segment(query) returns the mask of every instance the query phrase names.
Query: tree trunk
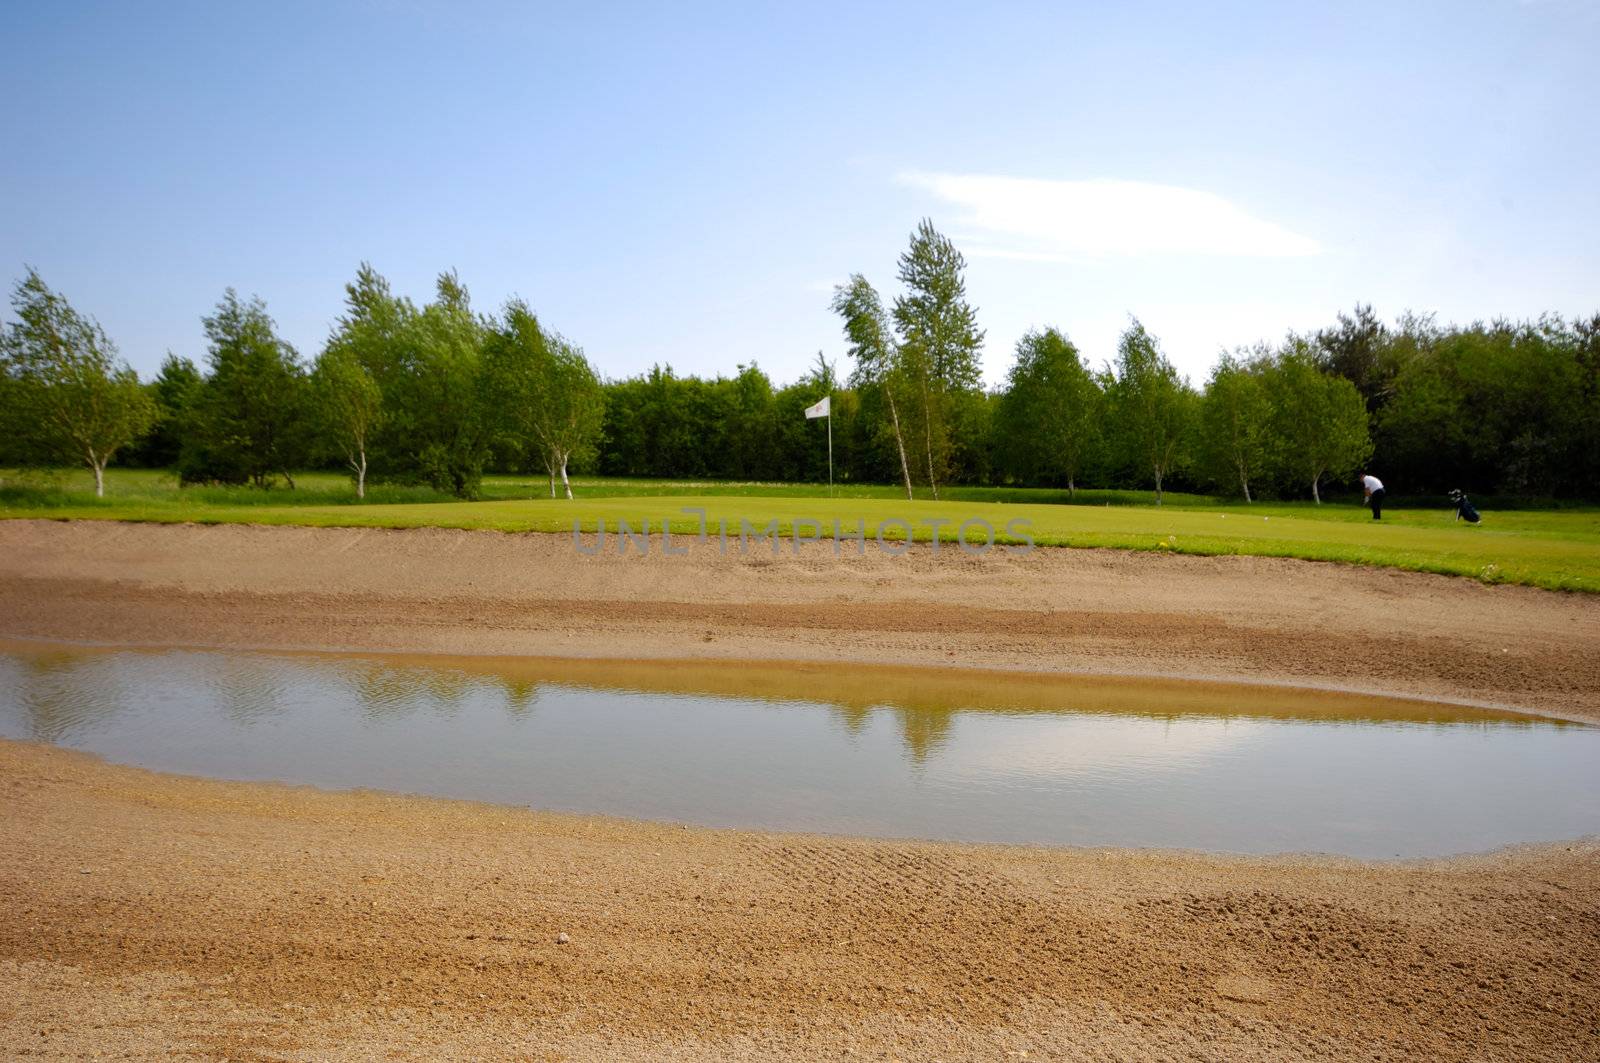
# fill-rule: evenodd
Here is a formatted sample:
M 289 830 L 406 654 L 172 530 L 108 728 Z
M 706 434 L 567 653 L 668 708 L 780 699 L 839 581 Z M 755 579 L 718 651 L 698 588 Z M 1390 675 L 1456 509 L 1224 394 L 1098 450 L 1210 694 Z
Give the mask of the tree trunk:
M 285 468 L 282 472 L 290 490 L 294 490 L 296 487 L 292 474 Z
M 560 460 L 560 470 L 561 480 L 565 493 L 567 500 L 573 500 L 574 496 L 570 484 L 567 471 L 567 455 L 563 454 Z
M 1315 503 L 1320 505 L 1320 498 L 1319 487 L 1320 473 L 1312 480 L 1313 495 Z
M 1073 476 L 1069 475 L 1068 480 L 1069 498 L 1075 498 L 1075 481 Z
M 557 498 L 556 479 L 556 470 L 554 462 L 547 458 L 547 470 L 549 474 L 550 488 L 550 496 L 553 500 Z
M 356 492 L 358 499 L 365 499 L 365 478 L 367 470 L 367 460 L 363 446 L 358 451 L 358 462 L 356 466 Z
M 1162 490 L 1163 470 L 1158 466 L 1154 468 L 1155 478 L 1155 502 L 1159 507 L 1162 503 Z
M 889 404 L 894 432 L 908 500 L 913 500 L 913 491 L 911 479 L 909 473 L 909 467 L 896 407 L 891 389 L 886 383 L 885 391 Z
M 934 466 L 934 459 L 932 450 L 931 429 L 932 416 L 931 399 L 925 382 L 923 386 L 924 411 L 925 445 L 927 464 L 931 492 L 933 500 L 938 501 L 938 494 Z
M 1240 471 L 1241 482 L 1244 498 L 1247 504 L 1252 502 L 1249 486 L 1248 479 L 1242 468 Z
M 104 472 L 105 464 L 104 460 L 98 459 L 91 456 L 91 465 L 93 469 L 95 480 L 96 497 L 101 498 L 104 494 Z

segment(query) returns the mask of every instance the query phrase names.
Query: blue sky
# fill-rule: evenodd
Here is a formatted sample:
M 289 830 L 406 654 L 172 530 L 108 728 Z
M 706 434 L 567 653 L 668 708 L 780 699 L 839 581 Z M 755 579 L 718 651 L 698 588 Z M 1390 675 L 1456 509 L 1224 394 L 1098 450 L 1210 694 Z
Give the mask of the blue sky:
M 1001 381 L 1020 333 L 1049 323 L 1067 330 L 1093 362 L 1108 358 L 1129 313 L 1140 316 L 1183 370 L 1200 379 L 1221 349 L 1325 323 L 1360 299 L 1390 318 L 1408 307 L 1450 319 L 1600 311 L 1600 6 L 1579 0 L 1357 4 L 727 5 L 233 4 L 4 4 L 0 8 L 0 263 L 9 282 L 29 263 L 108 329 L 131 364 L 148 375 L 167 351 L 201 357 L 201 318 L 228 285 L 265 297 L 283 335 L 309 357 L 319 350 L 359 261 L 370 260 L 403 292 L 425 298 L 439 269 L 457 268 L 483 310 L 519 293 L 613 377 L 667 362 L 682 372 L 723 373 L 754 359 L 781 382 L 799 376 L 819 348 L 838 358 L 845 346 L 827 306 L 830 285 L 859 270 L 892 295 L 895 260 L 920 216 L 929 216 L 969 254 L 969 291 L 987 331 L 986 377 Z

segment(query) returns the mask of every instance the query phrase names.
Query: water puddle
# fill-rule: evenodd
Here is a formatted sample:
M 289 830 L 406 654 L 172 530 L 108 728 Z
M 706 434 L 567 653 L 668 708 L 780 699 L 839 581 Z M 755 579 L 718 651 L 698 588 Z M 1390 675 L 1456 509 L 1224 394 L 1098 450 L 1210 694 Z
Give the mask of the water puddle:
M 1236 852 L 1320 851 L 1366 857 L 1442 855 L 1600 832 L 1600 727 L 1424 702 L 1240 685 L 824 665 L 466 659 L 113 650 L 0 645 L 0 737 L 55 743 L 144 767 L 225 778 L 370 788 L 706 825 L 993 842 L 1177 847 Z

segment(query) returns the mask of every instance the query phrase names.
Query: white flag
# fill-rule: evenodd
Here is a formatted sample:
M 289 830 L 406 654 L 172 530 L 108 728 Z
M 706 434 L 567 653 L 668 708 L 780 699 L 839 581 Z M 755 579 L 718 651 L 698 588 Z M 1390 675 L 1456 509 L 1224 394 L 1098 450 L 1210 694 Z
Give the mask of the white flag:
M 830 406 L 831 396 L 824 398 L 804 411 L 806 419 L 814 419 L 822 417 L 828 417 L 831 411 Z

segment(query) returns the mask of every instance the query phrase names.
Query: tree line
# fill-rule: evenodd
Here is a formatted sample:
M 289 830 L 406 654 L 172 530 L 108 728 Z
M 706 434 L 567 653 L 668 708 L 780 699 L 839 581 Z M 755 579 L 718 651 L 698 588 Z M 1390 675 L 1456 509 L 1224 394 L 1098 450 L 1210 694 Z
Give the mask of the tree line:
M 4 330 L 2 388 L 8 464 L 76 462 L 91 465 L 101 494 L 105 464 L 118 450 L 130 464 L 175 468 L 182 484 L 288 485 L 302 468 L 339 466 L 349 471 L 356 497 L 364 497 L 369 477 L 435 486 L 467 499 L 476 495 L 485 468 L 541 469 L 571 497 L 569 469 L 593 461 L 606 406 L 602 382 L 580 348 L 540 322 L 524 300 L 513 299 L 493 315 L 474 312 L 467 290 L 453 272 L 439 276 L 433 301 L 421 306 L 393 293 L 384 277 L 365 264 L 346 289 L 346 306 L 321 352 L 309 362 L 279 336 L 263 301 L 228 290 L 203 322 L 207 343 L 203 366 L 169 353 L 154 381 L 146 386 L 120 361 L 106 334 L 30 271 L 12 293 L 16 321 Z
M 453 271 L 440 275 L 431 301 L 417 306 L 366 264 L 346 288 L 345 308 L 320 352 L 308 361 L 279 336 L 263 302 L 227 290 L 203 323 L 207 346 L 201 362 L 171 354 L 147 384 L 122 362 L 104 331 L 30 270 L 12 291 L 13 318 L 0 333 L 3 465 L 77 463 L 92 469 L 99 492 L 110 462 L 176 469 L 182 483 L 293 485 L 297 469 L 342 467 L 359 498 L 371 480 L 428 484 L 464 498 L 474 497 L 485 470 L 536 471 L 569 497 L 574 469 L 620 476 L 816 482 L 828 474 L 822 422 L 805 420 L 803 409 L 831 394 L 836 478 L 844 482 L 891 483 L 935 497 L 946 484 L 1094 487 L 1205 490 L 1244 498 L 1312 498 L 1366 466 L 1403 494 L 1462 489 L 1529 496 L 1594 497 L 1600 477 L 1600 317 L 1445 325 L 1415 314 L 1387 324 L 1362 305 L 1326 329 L 1225 352 L 1198 388 L 1179 374 L 1155 336 L 1132 318 L 1110 357 L 1094 365 L 1058 327 L 1036 328 L 1018 341 L 1004 386 L 988 391 L 980 383 L 984 331 L 965 293 L 965 262 L 951 241 L 924 220 L 895 264 L 900 291 L 886 302 L 863 273 L 853 274 L 831 297 L 853 367 L 844 380 L 822 353 L 802 379 L 780 388 L 751 360 L 729 377 L 679 376 L 663 365 L 631 378 L 604 381 L 579 346 L 549 327 L 519 298 L 483 315 Z

